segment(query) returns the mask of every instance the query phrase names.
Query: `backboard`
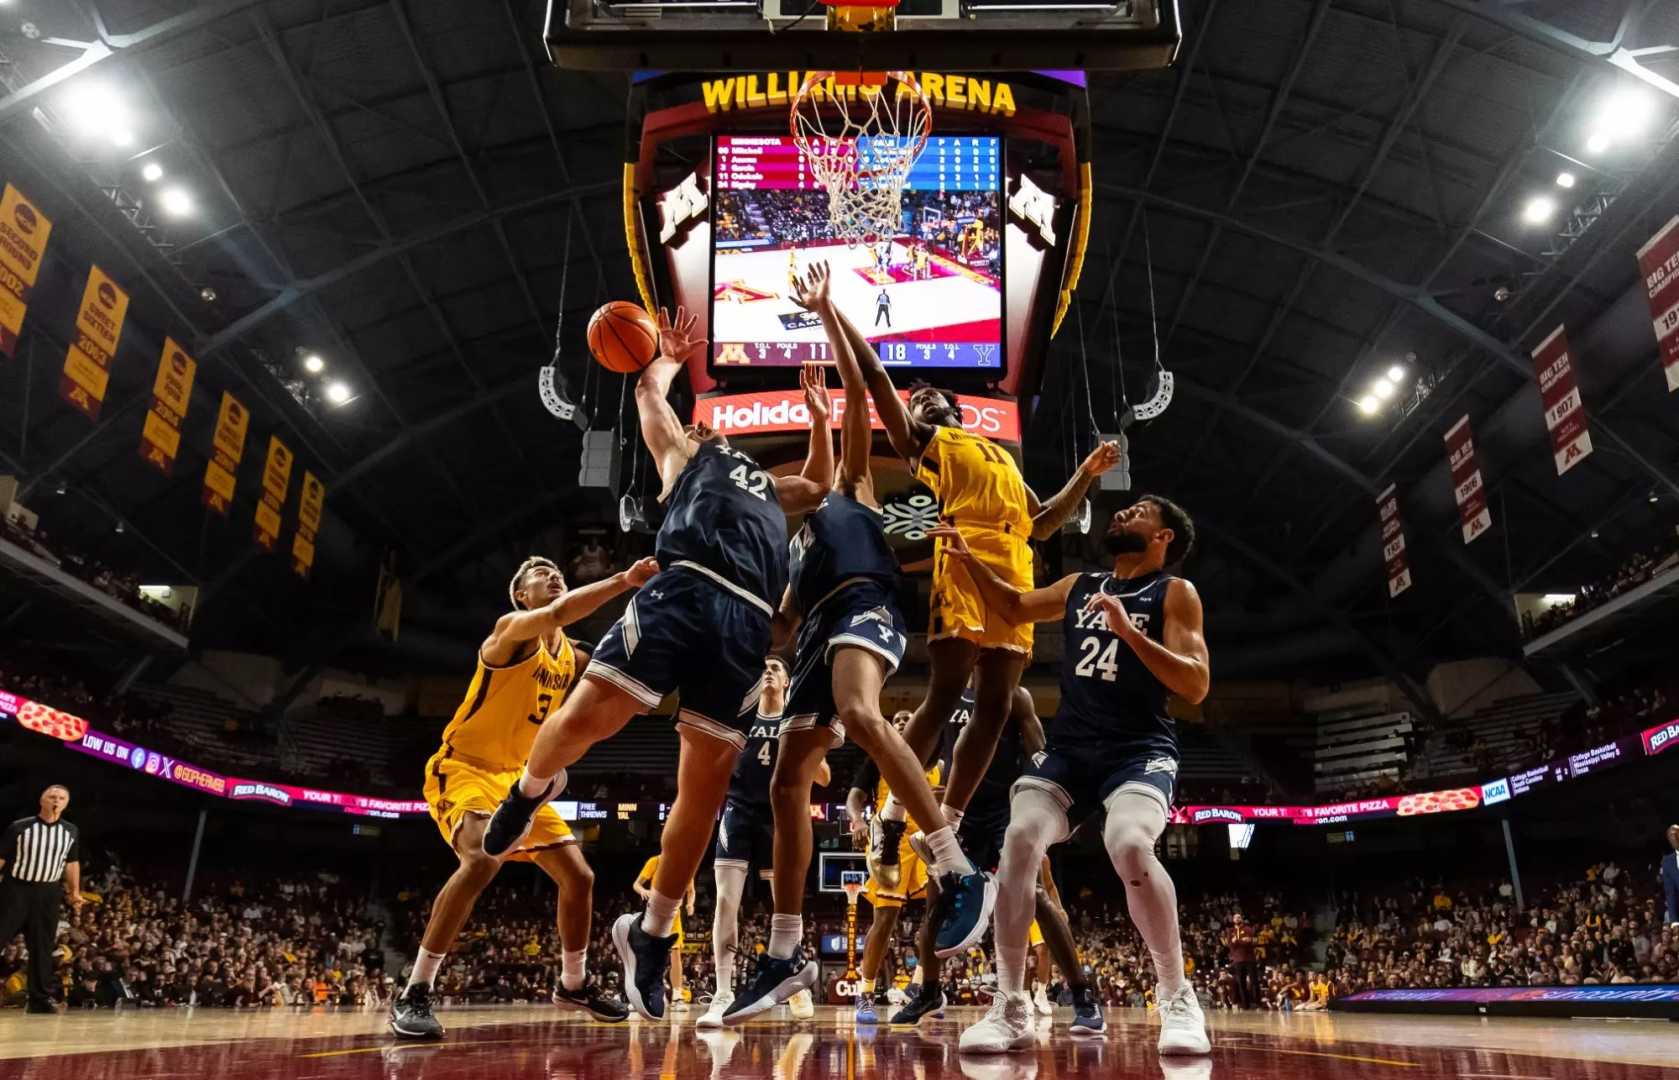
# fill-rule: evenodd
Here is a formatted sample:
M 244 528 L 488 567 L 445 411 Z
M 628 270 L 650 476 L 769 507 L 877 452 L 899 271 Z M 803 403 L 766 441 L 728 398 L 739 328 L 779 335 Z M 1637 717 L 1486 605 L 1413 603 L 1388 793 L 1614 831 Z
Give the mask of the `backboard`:
M 554 64 L 572 70 L 677 70 L 699 72 L 749 70 L 869 69 L 958 70 L 980 72 L 1056 69 L 1139 71 L 1169 67 L 1182 41 L 1176 0 L 900 0 L 893 31 L 860 34 L 828 30 L 822 0 L 550 0 L 545 37 Z

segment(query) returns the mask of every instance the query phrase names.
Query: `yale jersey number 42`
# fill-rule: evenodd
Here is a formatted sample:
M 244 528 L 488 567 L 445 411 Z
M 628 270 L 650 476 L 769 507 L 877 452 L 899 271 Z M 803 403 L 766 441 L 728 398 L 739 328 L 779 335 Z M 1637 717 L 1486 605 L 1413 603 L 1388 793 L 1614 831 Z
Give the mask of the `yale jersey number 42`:
M 767 492 L 772 482 L 770 474 L 761 470 L 754 470 L 745 464 L 740 464 L 730 471 L 729 475 L 739 488 L 760 499 L 768 500 Z

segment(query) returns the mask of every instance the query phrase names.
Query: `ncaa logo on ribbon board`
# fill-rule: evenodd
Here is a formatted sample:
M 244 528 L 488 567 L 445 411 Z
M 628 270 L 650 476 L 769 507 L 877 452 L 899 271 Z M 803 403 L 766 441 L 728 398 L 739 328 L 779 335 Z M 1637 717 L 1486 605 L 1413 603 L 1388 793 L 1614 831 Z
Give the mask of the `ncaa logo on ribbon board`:
M 1507 801 L 1511 796 L 1508 778 L 1501 778 L 1481 786 L 1482 804 L 1488 806 Z

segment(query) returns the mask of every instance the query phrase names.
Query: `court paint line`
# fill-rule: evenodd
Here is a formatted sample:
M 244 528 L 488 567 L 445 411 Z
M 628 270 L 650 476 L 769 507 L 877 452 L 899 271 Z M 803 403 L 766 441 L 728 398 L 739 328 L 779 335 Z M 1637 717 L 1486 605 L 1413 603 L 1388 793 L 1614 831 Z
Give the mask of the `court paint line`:
M 1423 1063 L 1411 1061 L 1402 1061 L 1330 1052 L 1298 1050 L 1250 1043 L 1253 1048 L 1265 1052 L 1326 1058 L 1403 1068 L 1421 1068 Z

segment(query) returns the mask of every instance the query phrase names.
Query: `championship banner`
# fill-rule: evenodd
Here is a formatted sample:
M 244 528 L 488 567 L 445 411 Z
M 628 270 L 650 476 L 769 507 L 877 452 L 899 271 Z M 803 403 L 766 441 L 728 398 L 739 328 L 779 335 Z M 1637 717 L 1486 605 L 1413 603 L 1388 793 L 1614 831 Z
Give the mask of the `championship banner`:
M 1555 465 L 1558 476 L 1562 475 L 1592 453 L 1593 448 L 1580 393 L 1573 372 L 1564 326 L 1559 325 L 1532 353 L 1541 394 L 1547 428 L 1551 435 Z
M 1483 481 L 1469 424 L 1467 413 L 1444 434 L 1456 502 L 1459 509 L 1464 544 L 1470 544 L 1491 526 L 1490 510 L 1487 506 Z
M 145 460 L 157 466 L 166 476 L 170 474 L 179 449 L 180 431 L 190 401 L 197 363 L 171 339 L 166 337 L 154 385 L 152 407 L 148 410 L 143 426 L 140 453 Z
M 1396 485 L 1390 484 L 1377 498 L 1381 529 L 1381 535 L 1390 599 L 1396 597 L 1411 587 L 1412 582 L 1401 523 L 1398 512 Z
M 301 577 L 307 577 L 311 570 L 315 552 L 315 538 L 319 528 L 324 497 L 324 486 L 312 472 L 305 470 L 300 496 L 297 527 L 292 547 L 293 571 Z
M 0 353 L 14 358 L 31 291 L 36 280 L 53 223 L 8 182 L 0 199 Z
M 255 542 L 266 551 L 272 551 L 281 530 L 281 512 L 289 486 L 289 481 L 293 463 L 293 453 L 275 436 L 271 436 L 262 476 L 262 491 L 255 513 Z
M 229 393 L 223 393 L 214 434 L 212 452 L 205 471 L 202 500 L 205 505 L 225 516 L 233 498 L 237 469 L 242 456 L 250 416 L 238 400 Z
M 1640 270 L 1647 290 L 1656 338 L 1669 392 L 1679 390 L 1679 215 L 1671 219 L 1637 253 Z
M 130 297 L 96 266 L 92 265 L 76 322 L 76 336 L 68 351 L 60 385 L 61 397 L 79 409 L 92 421 L 98 418 L 107 386 L 109 367 L 115 355 Z

